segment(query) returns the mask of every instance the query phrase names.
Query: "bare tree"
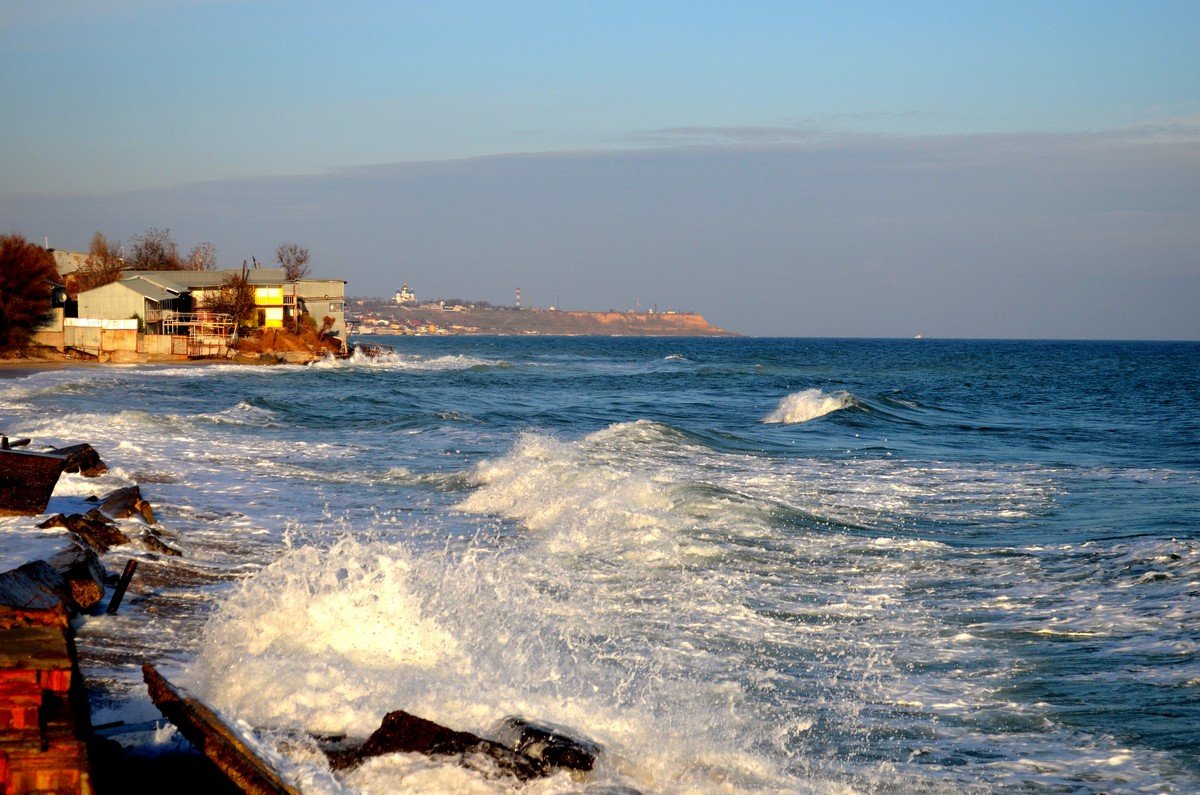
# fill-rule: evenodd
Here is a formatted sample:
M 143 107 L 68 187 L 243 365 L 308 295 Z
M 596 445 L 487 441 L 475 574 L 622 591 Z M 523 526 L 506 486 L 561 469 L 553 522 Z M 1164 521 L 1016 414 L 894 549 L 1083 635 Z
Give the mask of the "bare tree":
M 0 236 L 0 351 L 21 350 L 28 344 L 35 330 L 49 315 L 52 305 L 52 283 L 57 283 L 59 279 L 53 256 L 50 252 L 16 234 Z
M 110 241 L 98 230 L 92 238 L 88 256 L 76 272 L 70 275 L 68 282 L 68 291 L 73 297 L 84 291 L 116 281 L 120 278 L 125 265 L 120 255 L 120 241 Z
M 281 266 L 284 272 L 286 281 L 294 281 L 305 277 L 311 272 L 308 264 L 310 257 L 308 249 L 291 242 L 281 244 L 277 247 L 275 259 Z
M 243 275 L 235 273 L 225 276 L 220 287 L 216 292 L 207 293 L 201 308 L 211 312 L 229 314 L 238 325 L 249 319 L 255 308 L 255 298 L 254 291 L 243 271 Z
M 194 246 L 182 263 L 183 269 L 199 271 L 215 269 L 216 261 L 216 248 L 211 242 L 202 242 Z
M 168 229 L 149 228 L 143 235 L 132 237 L 130 253 L 126 263 L 130 270 L 177 270 L 182 267 L 177 245 Z

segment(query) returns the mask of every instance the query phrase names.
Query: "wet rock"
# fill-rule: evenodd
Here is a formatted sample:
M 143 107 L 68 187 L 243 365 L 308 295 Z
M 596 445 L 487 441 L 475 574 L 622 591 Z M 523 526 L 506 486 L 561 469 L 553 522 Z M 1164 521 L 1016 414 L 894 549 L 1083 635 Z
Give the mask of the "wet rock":
M 62 575 L 46 562 L 40 560 L 27 563 L 15 569 L 0 573 L 0 630 L 21 626 L 45 626 L 66 627 L 70 603 L 68 590 Z
M 89 610 L 103 599 L 105 571 L 95 551 L 87 545 L 73 543 L 70 547 L 56 554 L 48 562 L 62 577 L 76 608 L 81 611 Z
M 543 723 L 538 723 L 519 716 L 509 716 L 498 722 L 490 732 L 491 737 L 506 747 L 543 762 L 552 767 L 586 772 L 592 770 L 603 748 L 599 743 L 574 734 L 566 728 Z
M 75 514 L 67 517 L 68 528 L 99 553 L 104 554 L 112 547 L 127 544 L 132 539 L 115 525 L 108 521 L 106 517 L 94 509 L 83 515 Z
M 55 449 L 51 452 L 57 455 L 66 456 L 66 466 L 64 471 L 68 473 L 78 473 L 85 477 L 96 477 L 107 472 L 109 467 L 101 460 L 97 451 L 89 444 L 84 443 Z
M 68 516 L 57 514 L 38 525 L 39 528 L 61 527 L 68 529 L 99 554 L 105 554 L 110 548 L 130 543 L 130 538 L 96 509 L 92 509 L 86 514 L 72 514 Z
M 456 731 L 398 709 L 386 715 L 380 727 L 358 748 L 329 754 L 331 767 L 336 770 L 348 768 L 360 763 L 366 758 L 399 752 L 461 756 L 465 764 L 487 771 L 489 762 L 495 769 L 524 781 L 547 775 L 550 770 L 546 764 L 502 745 L 467 732 Z
M 140 539 L 141 543 L 151 551 L 174 557 L 181 557 L 183 553 L 169 545 L 161 539 L 161 535 L 152 528 L 146 528 Z
M 156 520 L 150 504 L 141 497 L 140 488 L 136 485 L 116 490 L 106 496 L 100 506 L 100 512 L 113 519 L 122 519 L 140 515 L 148 524 L 155 524 Z

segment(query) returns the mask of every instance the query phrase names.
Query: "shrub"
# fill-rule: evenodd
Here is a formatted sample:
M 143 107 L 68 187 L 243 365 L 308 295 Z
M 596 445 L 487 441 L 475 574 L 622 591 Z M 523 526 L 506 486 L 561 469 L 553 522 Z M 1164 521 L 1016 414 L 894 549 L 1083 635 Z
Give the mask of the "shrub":
M 59 281 L 52 253 L 16 234 L 0 236 L 0 351 L 11 352 L 23 350 L 28 344 L 36 328 L 49 317 L 52 304 L 52 284 Z

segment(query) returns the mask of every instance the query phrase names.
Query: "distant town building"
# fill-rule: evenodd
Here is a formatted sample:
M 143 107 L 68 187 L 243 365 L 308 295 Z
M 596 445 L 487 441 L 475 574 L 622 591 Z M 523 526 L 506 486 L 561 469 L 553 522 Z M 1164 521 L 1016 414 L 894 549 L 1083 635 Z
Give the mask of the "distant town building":
M 394 302 L 398 305 L 402 305 L 417 304 L 417 299 L 415 294 L 406 283 L 395 293 Z

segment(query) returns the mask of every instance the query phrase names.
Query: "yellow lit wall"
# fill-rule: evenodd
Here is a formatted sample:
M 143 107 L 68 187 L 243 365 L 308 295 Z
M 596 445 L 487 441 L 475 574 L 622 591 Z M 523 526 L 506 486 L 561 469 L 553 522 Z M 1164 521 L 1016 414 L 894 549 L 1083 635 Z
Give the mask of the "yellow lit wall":
M 281 306 L 283 303 L 283 292 L 281 287 L 255 287 L 255 303 L 259 306 Z

